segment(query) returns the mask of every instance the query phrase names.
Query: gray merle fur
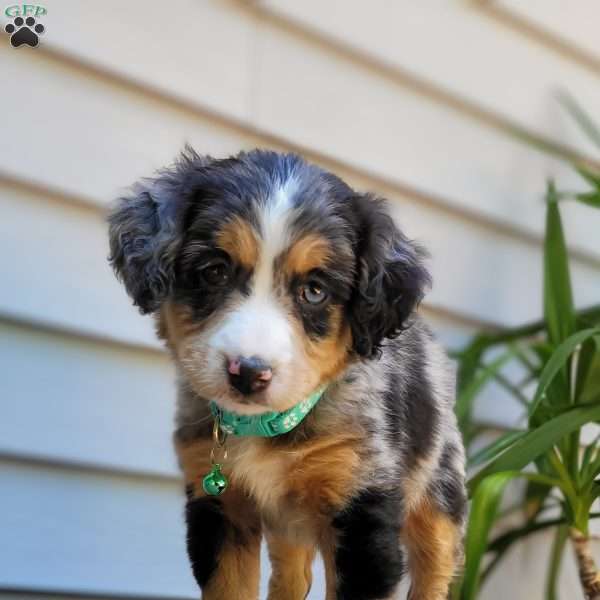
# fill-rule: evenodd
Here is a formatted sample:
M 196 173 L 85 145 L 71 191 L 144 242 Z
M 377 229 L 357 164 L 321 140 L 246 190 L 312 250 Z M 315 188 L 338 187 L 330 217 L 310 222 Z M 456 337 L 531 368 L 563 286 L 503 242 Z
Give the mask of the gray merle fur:
M 344 431 L 359 427 L 365 434 L 360 466 L 365 488 L 330 519 L 338 541 L 335 559 L 339 575 L 339 599 L 371 600 L 388 597 L 404 573 L 399 537 L 407 508 L 403 485 L 418 467 L 423 496 L 461 528 L 465 519 L 464 455 L 453 411 L 454 381 L 446 359 L 415 310 L 430 282 L 422 249 L 403 234 L 391 219 L 385 201 L 372 195 L 358 193 L 335 176 L 293 154 L 254 150 L 222 161 L 200 156 L 188 148 L 172 167 L 137 185 L 120 201 L 110 216 L 110 261 L 141 313 L 157 312 L 165 300 L 171 299 L 190 307 L 199 322 L 222 309 L 230 293 L 246 294 L 252 274 L 236 266 L 228 289 L 204 289 L 198 268 L 208 261 L 223 258 L 215 248 L 215 234 L 226 220 L 236 215 L 252 224 L 261 234 L 255 208 L 268 201 L 276 189 L 292 179 L 295 185 L 292 201 L 297 209 L 291 229 L 299 233 L 316 233 L 328 239 L 334 248 L 349 248 L 309 275 L 329 290 L 330 301 L 322 307 L 294 306 L 307 336 L 317 338 L 328 334 L 330 306 L 341 306 L 352 333 L 352 355 L 344 372 L 333 382 L 311 414 L 296 430 L 272 440 L 272 451 L 285 450 L 325 431 Z M 197 582 L 203 587 L 216 567 L 218 553 L 229 526 L 217 500 L 190 500 L 186 510 L 189 552 Z M 176 436 L 187 442 L 210 433 L 210 418 L 206 402 L 182 379 L 179 384 Z M 286 284 L 295 290 L 303 281 L 294 280 Z

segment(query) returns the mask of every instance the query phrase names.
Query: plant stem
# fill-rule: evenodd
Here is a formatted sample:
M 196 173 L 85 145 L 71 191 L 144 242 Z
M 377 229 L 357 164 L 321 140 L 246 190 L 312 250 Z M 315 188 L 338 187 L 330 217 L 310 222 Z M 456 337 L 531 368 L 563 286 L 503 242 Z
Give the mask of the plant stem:
M 591 551 L 590 537 L 573 528 L 570 533 L 571 540 L 574 548 L 581 583 L 586 600 L 600 600 L 600 575 Z
M 569 534 L 569 530 L 568 526 L 563 524 L 557 528 L 551 551 L 550 562 L 548 569 L 546 583 L 545 600 L 558 600 L 559 596 L 557 588 L 560 574 L 562 561 L 564 550 Z

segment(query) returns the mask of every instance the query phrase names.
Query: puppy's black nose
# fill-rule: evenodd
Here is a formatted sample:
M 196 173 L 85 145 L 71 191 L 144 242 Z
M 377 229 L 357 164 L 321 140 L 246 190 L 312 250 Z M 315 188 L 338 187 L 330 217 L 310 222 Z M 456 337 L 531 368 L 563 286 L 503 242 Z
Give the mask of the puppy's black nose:
M 258 357 L 251 357 L 249 358 L 240 356 L 235 359 L 229 360 L 227 368 L 230 382 L 232 386 L 243 394 L 248 395 L 266 389 L 270 383 L 272 378 L 272 371 L 270 366 Z

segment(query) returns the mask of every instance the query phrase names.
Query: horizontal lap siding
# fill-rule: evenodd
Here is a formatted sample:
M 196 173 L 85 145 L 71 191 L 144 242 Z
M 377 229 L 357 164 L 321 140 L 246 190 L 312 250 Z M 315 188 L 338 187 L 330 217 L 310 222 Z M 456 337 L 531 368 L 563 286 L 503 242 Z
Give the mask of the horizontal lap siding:
M 61 469 L 0 460 L 0 486 L 3 492 L 0 522 L 0 588 L 30 588 L 54 590 L 91 591 L 100 594 L 146 594 L 154 596 L 195 597 L 195 586 L 185 556 L 185 539 L 183 523 L 183 490 L 179 483 L 149 479 L 97 474 L 75 469 Z
M 0 223 L 0 260 L 4 281 L 4 289 L 0 297 L 0 308 L 5 314 L 62 325 L 75 330 L 109 336 L 115 339 L 158 346 L 149 319 L 143 319 L 131 305 L 124 290 L 112 273 L 107 261 L 108 250 L 107 227 L 99 210 L 69 204 L 52 197 L 35 194 L 13 186 L 0 186 L 0 201 L 3 217 Z
M 162 75 L 152 55 L 141 51 L 142 46 L 156 47 L 152 24 L 156 16 L 137 0 L 127 9 L 139 14 L 117 45 L 85 42 L 76 35 L 62 42 L 49 35 L 46 42 L 76 61 L 92 65 L 200 109 L 208 109 L 247 126 L 259 128 L 281 140 L 324 155 L 433 196 L 459 210 L 464 210 L 531 232 L 541 232 L 543 220 L 541 204 L 536 201 L 548 175 L 560 175 L 566 185 L 580 185 L 567 169 L 475 118 L 430 93 L 420 93 L 413 82 L 391 77 L 290 29 L 271 23 L 235 2 L 195 2 L 191 17 L 200 25 L 217 31 L 227 22 L 220 40 L 230 40 L 236 51 L 222 51 L 213 36 L 177 36 L 169 26 L 162 35 L 163 44 L 176 50 L 177 77 Z M 464 40 L 464 47 L 486 50 L 492 44 L 491 57 L 469 52 L 470 58 L 447 56 L 451 74 L 467 65 L 458 80 L 469 79 L 473 88 L 490 89 L 483 98 L 472 98 L 479 107 L 498 95 L 503 106 L 513 106 L 505 97 L 516 93 L 527 105 L 514 111 L 530 123 L 532 113 L 543 119 L 542 128 L 564 142 L 582 142 L 571 130 L 571 124 L 551 97 L 554 90 L 568 80 L 576 93 L 591 94 L 588 106 L 600 101 L 600 89 L 595 78 L 575 65 L 546 58 L 534 44 L 519 44 L 520 36 L 500 28 L 473 9 L 446 3 L 447 19 L 439 17 L 441 3 L 427 0 L 424 8 L 404 9 L 438 24 L 436 30 L 447 27 L 443 38 L 450 53 L 456 39 Z M 572 215 L 579 232 L 575 245 L 597 254 L 593 233 L 600 224 L 600 215 L 585 219 L 576 212 Z M 226 99 L 227 92 L 215 94 L 231 76 L 246 82 L 248 69 L 253 75 L 242 96 L 247 99 L 245 113 Z M 357 2 L 341 13 L 354 23 L 371 22 L 380 27 L 384 6 L 370 18 L 359 11 Z M 404 54 L 410 56 L 415 72 L 427 71 L 427 65 L 420 66 L 422 53 L 409 48 Z M 110 27 L 110 10 L 97 14 L 98 33 Z M 76 14 L 60 10 L 58 27 L 67 27 Z M 177 2 L 172 10 L 191 11 L 189 2 Z M 443 89 L 442 73 L 431 73 L 432 80 Z M 453 139 L 452 153 L 447 152 L 443 139 Z M 486 65 L 486 78 L 474 65 Z M 194 72 L 202 72 L 202 84 L 193 76 Z M 336 20 L 338 12 L 330 11 L 330 20 Z M 397 14 L 389 23 L 402 22 Z M 486 58 L 498 65 L 491 69 Z M 395 37 L 405 39 L 400 30 Z
M 564 31 L 572 31 L 571 39 L 594 36 L 593 41 L 598 49 L 598 40 L 595 29 L 600 13 L 597 3 L 580 0 L 570 4 L 559 0 L 482 0 L 471 2 L 436 0 L 397 0 L 392 3 L 382 0 L 368 2 L 333 0 L 323 3 L 318 0 L 259 0 L 256 5 L 271 14 L 352 53 L 356 57 L 386 70 L 388 76 L 420 84 L 433 95 L 437 94 L 474 116 L 489 117 L 492 124 L 511 123 L 561 144 L 570 144 L 579 149 L 593 151 L 593 146 L 579 136 L 559 109 L 552 95 L 558 85 L 564 85 L 591 109 L 599 102 L 600 92 L 596 76 L 581 65 L 560 54 L 540 50 L 537 41 L 500 24 L 489 16 L 484 6 L 508 6 L 519 12 L 533 14 L 540 19 L 547 18 Z
M 502 131 L 513 123 L 547 139 L 568 144 L 586 154 L 592 151 L 557 108 L 550 91 L 563 80 L 583 102 L 593 106 L 600 90 L 596 75 L 489 17 L 488 13 L 466 3 L 433 1 L 389 3 L 331 2 L 264 0 L 255 6 L 227 0 L 175 0 L 167 6 L 144 2 L 71 3 L 63 0 L 51 3 L 42 47 L 16 51 L 0 43 L 0 65 L 4 80 L 20 82 L 3 92 L 0 161 L 0 359 L 3 373 L 0 382 L 0 600 L 92 597 L 181 598 L 199 597 L 185 558 L 181 484 L 170 441 L 174 403 L 173 368 L 154 334 L 151 318 L 139 316 L 108 267 L 104 210 L 133 181 L 168 163 L 186 142 L 219 157 L 257 146 L 294 149 L 338 172 L 359 189 L 369 189 L 388 197 L 401 227 L 431 249 L 435 285 L 422 310 L 446 346 L 460 347 L 480 323 L 517 324 L 540 314 L 542 192 L 545 176 L 556 173 L 563 185 L 579 185 L 565 167 L 520 144 Z M 574 270 L 578 302 L 585 305 L 600 297 L 598 217 L 568 206 L 565 221 L 577 259 Z M 487 393 L 484 416 L 503 424 L 517 416 L 493 386 Z M 319 566 L 311 600 L 322 597 L 322 570 Z M 518 579 L 523 562 L 510 562 L 506 572 Z M 486 597 L 502 598 L 502 586 L 496 584 Z
M 175 478 L 178 474 L 171 443 L 174 402 L 174 373 L 166 353 L 128 349 L 114 344 L 100 343 L 77 337 L 35 330 L 0 322 L 0 358 L 4 373 L 0 386 L 2 398 L 0 405 L 0 453 L 18 456 L 45 457 L 52 460 L 110 469 L 135 471 Z
M 502 9 L 527 25 L 549 35 L 549 40 L 556 39 L 559 43 L 559 49 L 570 48 L 574 49 L 577 57 L 579 49 L 585 53 L 581 57 L 583 64 L 591 65 L 593 60 L 600 69 L 600 39 L 598 35 L 598 23 L 600 19 L 600 7 L 597 2 L 591 2 L 587 0 L 576 0 L 572 2 L 566 2 L 562 0 L 528 0 L 524 2 L 517 0 L 487 0 L 493 9 L 497 8 Z
M 0 169 L 10 175 L 58 190 L 93 203 L 105 206 L 122 190 L 136 179 L 170 163 L 187 140 L 200 150 L 223 156 L 260 143 L 256 137 L 246 136 L 233 129 L 223 127 L 202 114 L 196 114 L 122 84 L 96 76 L 90 72 L 46 55 L 42 50 L 27 55 L 0 44 L 0 69 L 9 77 L 18 78 L 22 86 L 3 97 L 2 104 L 7 113 L 13 115 L 27 114 L 27 118 L 10 120 L 2 124 L 3 134 L 11 139 L 10 152 L 2 152 Z M 38 139 L 38 144 L 28 144 L 30 139 Z M 44 111 L 38 110 L 41 102 Z

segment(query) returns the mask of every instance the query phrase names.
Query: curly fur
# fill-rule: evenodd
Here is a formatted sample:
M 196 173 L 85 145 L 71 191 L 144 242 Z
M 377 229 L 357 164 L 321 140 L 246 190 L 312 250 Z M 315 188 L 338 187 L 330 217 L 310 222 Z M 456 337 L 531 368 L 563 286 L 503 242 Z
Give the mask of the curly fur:
M 173 166 L 138 184 L 116 204 L 109 218 L 110 262 L 141 313 L 153 313 L 179 372 L 175 440 L 188 491 L 188 551 L 196 578 L 207 600 L 256 597 L 259 538 L 265 532 L 280 580 L 271 586 L 270 600 L 281 598 L 281 589 L 304 595 L 310 582 L 309 561 L 319 547 L 327 570 L 327 600 L 388 600 L 395 597 L 406 564 L 413 582 L 410 599 L 445 600 L 449 582 L 459 566 L 466 505 L 464 454 L 453 411 L 454 377 L 446 357 L 415 310 L 431 282 L 422 248 L 404 235 L 390 216 L 385 199 L 357 192 L 337 177 L 295 155 L 256 150 L 221 160 L 203 157 L 188 148 Z M 225 470 L 232 484 L 217 503 L 205 496 L 198 479 L 209 469 L 211 422 L 208 400 L 246 415 L 289 408 L 320 386 L 328 386 L 320 402 L 296 429 L 274 439 L 231 438 Z M 242 356 L 257 358 L 273 372 L 272 382 L 259 392 L 234 390 L 226 369 L 229 359 Z M 217 264 L 224 274 L 223 284 L 206 279 L 205 271 Z M 322 302 L 309 303 L 304 295 L 307 287 L 326 296 Z
M 142 314 L 154 312 L 173 290 L 175 261 L 181 246 L 182 219 L 185 212 L 183 208 L 189 201 L 190 191 L 185 187 L 192 173 L 207 166 L 213 160 L 208 157 L 201 157 L 189 146 L 171 168 L 160 171 L 157 177 L 143 180 L 133 186 L 130 194 L 119 199 L 108 217 L 110 253 L 109 260 L 119 278 L 125 286 L 127 291 Z
M 372 356 L 378 352 L 384 338 L 394 338 L 409 325 L 409 318 L 422 298 L 431 279 L 423 263 L 425 252 L 402 234 L 388 214 L 385 200 L 366 194 L 355 197 L 354 204 L 359 220 L 359 236 L 357 252 L 359 263 L 354 300 L 351 304 L 350 316 L 355 349 L 362 356 Z

